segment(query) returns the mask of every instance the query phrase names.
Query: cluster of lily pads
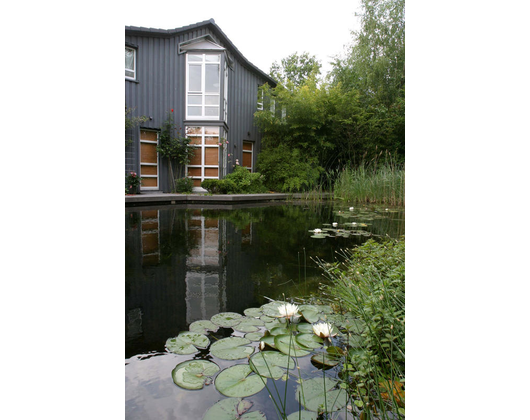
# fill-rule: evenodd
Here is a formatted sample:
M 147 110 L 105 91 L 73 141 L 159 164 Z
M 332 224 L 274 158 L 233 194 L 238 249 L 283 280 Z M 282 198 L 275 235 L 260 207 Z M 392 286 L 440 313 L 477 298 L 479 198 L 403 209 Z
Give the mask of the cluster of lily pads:
M 204 419 L 247 419 L 266 419 L 265 415 L 259 411 L 249 412 L 253 404 L 244 398 L 255 394 L 267 387 L 268 380 L 286 380 L 289 375 L 299 375 L 295 359 L 310 356 L 312 364 L 319 368 L 326 369 L 337 365 L 345 353 L 344 347 L 357 347 L 361 330 L 360 323 L 351 316 L 334 314 L 329 305 L 298 305 L 277 301 L 273 301 L 258 308 L 245 309 L 244 315 L 233 312 L 226 312 L 215 315 L 209 320 L 196 321 L 189 325 L 189 331 L 184 331 L 166 341 L 167 351 L 181 355 L 191 355 L 207 348 L 211 355 L 223 360 L 234 361 L 236 364 L 221 370 L 217 364 L 209 360 L 201 359 L 188 360 L 176 365 L 172 372 L 173 382 L 180 387 L 189 390 L 198 390 L 213 383 L 216 389 L 227 398 L 218 402 L 206 412 Z M 291 414 L 287 419 L 316 419 L 318 411 L 334 412 L 344 407 L 349 399 L 346 391 L 338 386 L 338 382 L 330 377 L 320 376 L 310 378 L 297 377 L 297 398 L 305 410 Z M 220 328 L 231 328 L 245 336 L 233 336 L 217 339 L 215 334 Z M 209 335 L 215 340 L 210 341 Z

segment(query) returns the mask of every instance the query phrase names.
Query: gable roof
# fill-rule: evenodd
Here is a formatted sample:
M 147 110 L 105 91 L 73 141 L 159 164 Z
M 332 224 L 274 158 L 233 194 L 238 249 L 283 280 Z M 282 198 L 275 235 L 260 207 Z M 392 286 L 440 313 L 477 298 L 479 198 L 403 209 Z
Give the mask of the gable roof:
M 205 21 L 170 30 L 140 27 L 130 26 L 125 26 L 125 31 L 126 35 L 135 36 L 147 36 L 152 37 L 167 38 L 199 28 L 204 27 L 208 27 L 222 42 L 239 61 L 247 68 L 263 77 L 271 86 L 275 87 L 277 83 L 275 80 L 245 58 L 242 54 L 229 39 L 215 22 L 213 18 Z M 208 39 L 206 35 L 204 38 L 204 42 L 213 42 L 213 39 Z M 194 42 L 201 38 L 197 38 L 186 42 Z

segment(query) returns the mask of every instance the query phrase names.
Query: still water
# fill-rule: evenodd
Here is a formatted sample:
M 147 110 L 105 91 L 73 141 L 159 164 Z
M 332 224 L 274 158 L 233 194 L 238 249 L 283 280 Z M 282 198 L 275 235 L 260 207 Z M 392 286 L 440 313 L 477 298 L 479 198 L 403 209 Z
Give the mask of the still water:
M 405 233 L 404 209 L 360 206 L 350 213 L 346 204 L 329 203 L 319 204 L 310 203 L 282 204 L 262 206 L 230 206 L 211 208 L 204 206 L 145 208 L 128 208 L 125 213 L 126 235 L 126 308 L 125 319 L 126 341 L 126 419 L 201 419 L 208 408 L 224 397 L 211 385 L 200 391 L 183 390 L 173 383 L 171 372 L 178 363 L 194 358 L 213 360 L 223 369 L 235 363 L 217 359 L 204 350 L 192 357 L 168 353 L 165 349 L 166 340 L 188 329 L 189 324 L 198 320 L 206 320 L 221 312 L 243 312 L 245 308 L 258 307 L 268 302 L 267 298 L 279 299 L 317 294 L 319 284 L 326 281 L 313 259 L 320 259 L 331 263 L 338 257 L 338 250 L 361 244 L 370 238 L 384 236 L 397 237 Z M 347 237 L 337 236 L 314 238 L 311 230 L 331 228 L 334 222 L 352 232 L 351 222 L 357 223 L 356 233 Z M 276 417 L 266 390 L 250 397 L 254 405 L 251 411 L 262 410 L 271 420 Z M 310 362 L 299 358 L 300 364 L 311 370 Z M 231 336 L 232 330 L 224 332 L 225 336 Z

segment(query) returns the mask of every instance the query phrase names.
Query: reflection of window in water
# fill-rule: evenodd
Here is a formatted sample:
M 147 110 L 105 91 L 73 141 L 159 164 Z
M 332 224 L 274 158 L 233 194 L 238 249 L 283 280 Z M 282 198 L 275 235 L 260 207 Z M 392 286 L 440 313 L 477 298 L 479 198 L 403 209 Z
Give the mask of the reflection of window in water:
M 142 264 L 145 265 L 149 265 L 158 264 L 160 260 L 160 250 L 159 227 L 159 214 L 158 210 L 141 211 L 142 219 L 142 257 L 143 255 Z
M 127 338 L 136 338 L 142 335 L 143 332 L 142 327 L 142 313 L 140 308 L 134 308 L 136 309 L 129 310 L 127 314 L 128 321 L 127 328 Z
M 196 210 L 188 221 L 188 232 L 196 244 L 195 248 L 191 249 L 187 258 L 186 291 L 187 319 L 188 323 L 203 319 L 207 319 L 223 310 L 224 305 L 220 303 L 224 300 L 220 297 L 221 289 L 220 273 L 223 271 L 220 262 L 220 232 L 218 219 L 208 219 L 201 215 L 200 210 Z

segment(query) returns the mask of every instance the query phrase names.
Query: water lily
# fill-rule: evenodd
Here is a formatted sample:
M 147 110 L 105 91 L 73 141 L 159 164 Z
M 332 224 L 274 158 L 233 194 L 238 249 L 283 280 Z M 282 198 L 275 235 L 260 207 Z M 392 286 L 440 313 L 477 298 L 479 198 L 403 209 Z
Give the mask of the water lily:
M 349 211 L 353 211 L 354 209 L 354 207 L 349 207 Z
M 318 229 L 314 229 L 313 231 L 315 234 L 319 234 L 322 233 L 322 230 L 317 228 Z
M 280 318 L 280 322 L 284 322 L 287 320 L 291 322 L 292 323 L 297 323 L 300 321 L 301 315 L 298 314 L 298 310 L 299 310 L 298 306 L 294 304 L 287 303 L 282 305 L 281 304 L 278 308 L 279 316 L 281 318 L 285 318 L 285 320 L 281 319 Z
M 333 227 L 337 227 L 338 223 L 337 222 L 333 222 L 332 225 Z
M 313 327 L 313 332 L 318 336 L 322 338 L 328 338 L 331 336 L 335 336 L 336 334 L 337 333 L 332 333 L 332 326 L 330 323 L 326 322 L 320 322 L 313 324 L 312 329 Z

